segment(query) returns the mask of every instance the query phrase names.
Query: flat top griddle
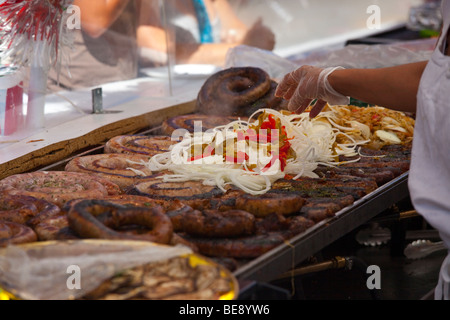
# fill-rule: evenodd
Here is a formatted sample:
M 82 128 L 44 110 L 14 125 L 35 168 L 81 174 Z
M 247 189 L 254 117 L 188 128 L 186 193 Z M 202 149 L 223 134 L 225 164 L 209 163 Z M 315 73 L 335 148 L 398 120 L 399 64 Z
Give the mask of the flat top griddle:
M 295 236 L 288 241 L 252 260 L 239 261 L 239 265 L 233 274 L 239 282 L 245 283 L 249 281 L 268 282 L 275 279 L 281 274 L 286 272 L 313 255 L 317 253 L 325 247 L 368 221 L 393 205 L 403 200 L 409 196 L 407 183 L 408 179 L 408 171 L 383 185 L 339 211 L 332 217 L 319 222 L 304 232 Z M 64 170 L 64 166 L 73 158 L 81 156 L 102 153 L 104 146 L 99 146 L 40 169 L 41 171 Z M 140 135 L 157 135 L 161 128 L 157 127 L 138 133 Z

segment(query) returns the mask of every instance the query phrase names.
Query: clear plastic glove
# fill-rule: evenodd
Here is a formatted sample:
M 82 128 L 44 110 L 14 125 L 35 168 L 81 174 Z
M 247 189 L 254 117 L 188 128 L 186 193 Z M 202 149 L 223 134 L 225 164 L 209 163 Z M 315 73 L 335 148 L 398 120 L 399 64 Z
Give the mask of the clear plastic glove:
M 319 114 L 327 103 L 331 105 L 348 105 L 351 99 L 339 93 L 333 89 L 328 80 L 329 75 L 336 70 L 345 68 L 339 67 L 320 68 L 312 66 L 303 66 L 286 75 L 278 86 L 275 95 L 289 101 L 287 106 L 288 110 L 298 113 L 304 112 L 306 108 L 310 106 L 313 101 L 317 100 L 310 110 L 310 118 L 313 118 Z

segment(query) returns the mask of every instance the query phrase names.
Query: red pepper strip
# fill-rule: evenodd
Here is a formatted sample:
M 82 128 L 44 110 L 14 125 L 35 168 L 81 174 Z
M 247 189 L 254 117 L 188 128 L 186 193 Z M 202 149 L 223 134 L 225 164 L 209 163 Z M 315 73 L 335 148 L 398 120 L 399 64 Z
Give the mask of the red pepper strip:
M 245 152 L 239 151 L 238 150 L 236 158 L 235 156 L 234 159 L 234 163 L 243 163 L 244 161 L 248 161 L 249 159 L 249 157 Z
M 280 160 L 280 168 L 283 172 L 286 165 L 286 160 L 281 158 L 277 156 L 274 156 L 270 162 L 263 168 L 263 172 L 269 169 L 274 163 L 277 159 Z
M 276 120 L 275 120 L 273 115 L 271 113 L 268 117 L 268 120 L 265 120 L 261 125 L 260 129 L 276 129 Z
M 269 141 L 270 137 L 270 135 L 260 134 L 258 134 L 258 142 L 261 143 L 267 143 Z
M 280 154 L 283 153 L 287 154 L 287 153 L 289 150 L 291 146 L 292 145 L 288 142 L 284 142 L 286 143 L 283 145 L 284 146 L 280 148 Z
M 258 135 L 254 129 L 249 129 L 245 134 L 245 136 L 240 130 L 238 133 L 238 138 L 237 136 L 238 141 L 243 141 L 241 140 L 257 142 L 258 136 Z
M 273 163 L 276 159 L 280 159 L 280 167 L 283 171 L 287 162 L 287 154 L 291 146 L 287 137 L 287 132 L 286 134 L 285 126 L 277 126 L 277 122 L 274 118 L 274 116 L 270 114 L 268 117 L 268 120 L 264 121 L 261 126 L 261 129 L 276 129 L 280 127 L 281 134 L 280 141 L 282 142 L 282 146 L 279 150 L 278 154 L 275 154 L 275 151 L 270 152 L 273 157 L 271 163 L 267 164 L 264 169 L 270 168 Z M 266 142 L 270 139 L 271 141 L 271 131 L 267 136 L 259 134 L 260 142 L 262 137 Z
M 206 156 L 210 156 L 215 154 L 215 150 L 212 146 L 208 145 L 204 150 L 203 155 Z
M 227 162 L 232 163 L 241 163 L 245 161 L 243 160 L 247 161 L 249 160 L 249 156 L 245 153 L 241 151 L 239 152 L 238 152 L 237 156 L 230 156 L 226 155 L 225 158 Z
M 192 162 L 193 161 L 201 159 L 208 157 L 212 155 L 214 155 L 214 149 L 212 152 L 207 154 L 208 153 L 205 153 L 201 155 L 192 156 L 192 157 L 188 160 Z
M 235 163 L 235 157 L 231 156 L 227 156 L 229 155 L 225 156 L 226 163 Z
M 204 157 L 204 155 L 198 155 L 196 156 L 192 156 L 189 161 L 191 161 L 191 162 L 196 160 L 203 159 Z

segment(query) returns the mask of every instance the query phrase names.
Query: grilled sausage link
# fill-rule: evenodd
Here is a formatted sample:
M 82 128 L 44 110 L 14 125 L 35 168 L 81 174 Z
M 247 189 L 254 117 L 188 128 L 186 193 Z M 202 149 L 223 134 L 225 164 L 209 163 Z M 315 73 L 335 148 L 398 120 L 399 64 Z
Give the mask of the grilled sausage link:
M 110 139 L 105 145 L 104 149 L 104 153 L 134 154 L 150 157 L 155 156 L 153 155 L 164 153 L 169 151 L 170 147 L 178 142 L 177 140 L 173 140 L 168 136 L 156 136 L 134 135 L 122 135 Z
M 21 244 L 26 243 L 33 242 L 37 241 L 37 236 L 35 232 L 29 227 L 22 224 L 12 222 L 8 222 L 4 221 L 0 223 L 0 247 L 5 247 L 9 245 Z
M 283 215 L 288 215 L 298 213 L 304 205 L 305 200 L 302 196 L 297 194 L 275 193 L 270 192 L 263 195 L 257 196 L 246 194 L 244 194 L 236 199 L 236 209 L 247 211 L 253 214 L 257 217 L 265 217 L 271 214 L 275 213 Z
M 12 195 L 23 195 L 30 196 L 48 201 L 62 207 L 68 201 L 73 199 L 88 198 L 100 198 L 108 195 L 121 194 L 119 186 L 108 180 L 82 173 L 75 172 L 55 171 L 48 172 L 46 171 L 37 171 L 35 172 L 19 174 L 10 176 L 0 181 L 0 192 L 5 192 Z
M 249 107 L 253 103 L 267 94 L 271 88 L 271 80 L 269 74 L 260 68 L 252 67 L 233 67 L 218 72 L 209 77 L 200 89 L 197 99 L 197 108 L 199 112 L 212 115 L 244 115 L 245 107 Z
M 16 196 L 10 195 L 4 194 L 6 195 L 0 195 L 0 221 L 4 221 L 13 222 L 21 224 L 25 224 L 28 220 L 34 217 L 37 213 L 37 207 L 32 203 L 28 197 L 20 196 Z
M 151 208 L 133 207 L 116 204 L 103 200 L 83 200 L 73 205 L 68 214 L 69 225 L 77 234 L 83 238 L 118 239 L 123 239 L 149 241 L 158 243 L 167 244 L 171 241 L 173 230 L 172 223 L 161 207 L 157 206 Z M 137 225 L 147 228 L 146 232 L 142 234 L 128 234 L 114 230 L 127 225 Z
M 66 215 L 56 216 L 50 217 L 41 221 L 33 227 L 33 229 L 37 235 L 39 241 L 67 240 L 80 239 L 80 238 L 69 226 L 68 219 Z
M 97 154 L 93 155 L 77 157 L 68 162 L 65 167 L 65 171 L 70 172 L 78 172 L 96 176 L 110 181 L 118 185 L 123 192 L 129 187 L 134 184 L 145 181 L 154 180 L 161 173 L 154 173 L 144 165 L 147 160 L 148 162 L 148 157 L 139 155 L 119 154 Z
M 129 194 L 143 196 L 158 200 L 167 201 L 179 201 L 182 203 L 195 209 L 203 208 L 207 208 L 211 199 L 222 194 L 222 191 L 218 188 L 214 186 L 205 185 L 200 181 L 189 181 L 180 183 L 176 182 L 151 181 L 149 182 L 143 182 L 135 185 L 126 192 Z
M 238 117 L 222 115 L 191 114 L 187 114 L 185 115 L 175 116 L 168 119 L 163 122 L 160 131 L 161 134 L 167 135 L 172 137 L 172 140 L 176 140 L 182 138 L 183 135 L 187 133 L 204 132 L 215 127 L 225 125 L 231 122 L 239 120 L 241 118 L 241 120 L 246 120 L 243 117 Z
M 255 229 L 255 217 L 250 213 L 240 210 L 219 211 L 213 210 L 206 210 L 202 211 L 197 210 L 183 214 L 181 217 L 168 214 L 178 221 L 175 223 L 178 230 L 193 236 L 198 236 L 215 238 L 222 237 L 234 237 L 252 234 Z

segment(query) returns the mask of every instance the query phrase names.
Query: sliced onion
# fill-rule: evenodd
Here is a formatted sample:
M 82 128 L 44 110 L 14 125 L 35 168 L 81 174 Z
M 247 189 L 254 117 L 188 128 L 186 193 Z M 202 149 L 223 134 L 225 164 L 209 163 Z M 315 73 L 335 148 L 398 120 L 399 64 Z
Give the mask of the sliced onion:
M 386 131 L 384 130 L 377 130 L 375 133 L 380 139 L 386 142 L 394 144 L 400 144 L 401 142 L 401 141 L 397 136 L 395 133 Z
M 364 142 L 356 141 L 349 136 L 352 142 L 344 145 L 336 144 L 336 137 L 356 128 L 339 126 L 332 121 L 326 121 L 332 118 L 332 112 L 322 112 L 326 117 L 310 120 L 308 113 L 296 114 L 286 114 L 270 109 L 260 109 L 250 116 L 248 121 L 235 121 L 223 126 L 217 127 L 204 133 L 187 136 L 180 142 L 172 146 L 171 151 L 153 156 L 146 165 L 150 170 L 155 171 L 169 170 L 174 173 L 163 176 L 164 181 L 178 181 L 201 180 L 206 184 L 213 184 L 225 191 L 226 184 L 232 184 L 250 194 L 262 194 L 270 190 L 272 183 L 288 174 L 296 176 L 317 177 L 314 171 L 318 165 L 337 166 L 336 155 L 352 156 L 357 155 L 356 147 Z M 268 170 L 265 169 L 271 158 L 267 156 L 263 159 L 258 159 L 256 164 L 252 164 L 253 171 L 249 171 L 247 162 L 234 164 L 217 161 L 217 152 L 213 162 L 203 159 L 191 162 L 189 157 L 191 149 L 194 145 L 203 146 L 210 143 L 214 146 L 220 145 L 225 138 L 230 144 L 237 136 L 236 131 L 245 131 L 257 124 L 257 120 L 251 120 L 261 113 L 271 114 L 280 120 L 282 126 L 284 126 L 291 145 L 293 157 L 288 159 L 284 171 L 280 171 L 280 161 L 276 160 Z M 269 147 L 270 143 L 258 146 L 255 142 L 246 142 L 246 150 L 250 152 L 258 152 L 259 147 Z M 226 156 L 226 149 L 222 152 Z

